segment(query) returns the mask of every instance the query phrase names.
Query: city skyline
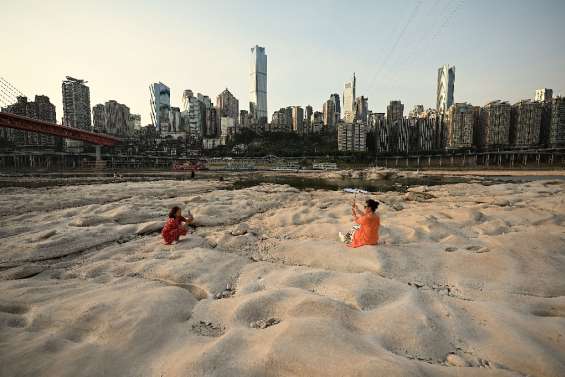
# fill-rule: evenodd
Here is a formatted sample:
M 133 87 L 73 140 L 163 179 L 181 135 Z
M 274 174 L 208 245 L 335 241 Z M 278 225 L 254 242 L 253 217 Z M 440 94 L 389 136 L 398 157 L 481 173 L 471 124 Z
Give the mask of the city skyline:
M 228 86 L 245 110 L 249 101 L 248 66 L 250 46 L 259 45 L 267 49 L 269 57 L 268 103 L 271 111 L 282 107 L 311 105 L 319 112 L 330 93 L 339 92 L 354 70 L 357 77 L 357 94 L 369 97 L 369 110 L 383 113 L 390 100 L 401 99 L 407 110 L 420 103 L 426 108 L 435 107 L 436 71 L 442 64 L 456 65 L 458 74 L 454 101 L 483 105 L 497 98 L 514 103 L 522 99 L 533 98 L 535 89 L 544 87 L 553 88 L 555 97 L 565 91 L 565 76 L 561 73 L 564 51 L 554 47 L 564 27 L 558 17 L 565 8 L 564 2 L 546 1 L 533 4 L 526 2 L 475 2 L 471 4 L 453 0 L 408 1 L 400 5 L 360 3 L 367 10 L 356 15 L 364 19 L 377 11 L 382 17 L 377 26 L 347 18 L 337 23 L 341 5 L 337 3 L 327 9 L 319 3 L 305 4 L 305 15 L 296 15 L 296 28 L 281 33 L 279 20 L 293 5 L 268 5 L 260 9 L 250 3 L 235 5 L 227 2 L 209 27 L 204 21 L 213 10 L 203 4 L 193 3 L 189 7 L 203 19 L 193 19 L 193 11 L 184 19 L 153 5 L 143 4 L 138 7 L 127 1 L 117 4 L 109 17 L 91 2 L 72 7 L 65 1 L 54 2 L 65 12 L 54 13 L 43 4 L 30 1 L 4 6 L 7 21 L 0 27 L 8 32 L 2 75 L 28 96 L 47 95 L 56 106 L 59 120 L 62 114 L 60 86 L 66 75 L 86 79 L 90 88 L 92 105 L 114 100 L 129 106 L 132 112 L 142 114 L 142 125 L 150 123 L 147 85 L 160 81 L 171 87 L 171 106 L 180 106 L 183 89 L 190 88 L 214 98 Z M 168 54 L 146 56 L 147 44 L 157 40 L 167 45 Z M 143 21 L 164 21 L 166 16 L 170 21 L 153 35 L 143 26 Z M 183 25 L 189 21 L 194 34 L 200 37 L 185 43 Z M 246 20 L 249 15 L 259 16 L 255 26 L 249 26 Z M 342 44 L 347 33 L 354 33 L 354 43 Z M 71 42 L 73 49 L 52 49 Z M 102 43 L 113 35 L 120 43 Z M 170 2 L 169 7 L 184 8 L 181 2 Z M 31 38 L 30 33 L 41 30 L 41 38 Z M 220 39 L 227 29 L 233 30 L 227 39 Z M 76 33 L 67 33 L 62 25 L 75 29 Z M 12 20 L 17 20 L 20 25 L 17 34 Z M 525 19 L 528 33 L 520 32 Z M 320 15 L 313 20 L 308 16 L 313 12 Z M 319 22 L 325 31 L 314 30 Z M 192 54 L 190 48 L 198 49 L 199 54 Z M 217 47 L 209 47 L 218 38 Z M 102 26 L 108 33 L 98 33 Z M 347 21 L 355 27 L 346 28 Z M 83 43 L 75 43 L 80 36 Z

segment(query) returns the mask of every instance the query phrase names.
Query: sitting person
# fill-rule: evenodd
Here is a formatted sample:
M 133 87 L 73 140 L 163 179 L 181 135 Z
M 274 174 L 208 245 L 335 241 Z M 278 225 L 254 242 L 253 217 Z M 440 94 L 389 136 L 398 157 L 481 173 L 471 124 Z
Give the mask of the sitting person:
M 355 223 L 351 231 L 346 234 L 339 233 L 340 240 L 349 246 L 354 248 L 366 245 L 377 245 L 379 238 L 380 217 L 376 212 L 380 202 L 370 199 L 366 201 L 363 213 L 356 205 L 354 201 L 352 205 L 352 213 Z
M 181 213 L 181 209 L 175 205 L 169 212 L 168 219 L 163 228 L 161 233 L 164 240 L 165 244 L 170 245 L 174 241 L 178 241 L 181 235 L 185 235 L 189 232 L 186 226 L 182 224 L 184 221 L 187 225 L 193 222 L 193 218 L 189 211 L 189 218 L 183 217 Z

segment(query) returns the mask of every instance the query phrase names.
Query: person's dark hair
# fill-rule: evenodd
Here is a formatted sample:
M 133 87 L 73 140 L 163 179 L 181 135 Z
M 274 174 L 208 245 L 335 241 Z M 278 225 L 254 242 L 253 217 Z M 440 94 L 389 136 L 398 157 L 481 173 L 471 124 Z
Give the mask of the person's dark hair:
M 366 205 L 371 208 L 371 209 L 374 213 L 377 209 L 379 205 L 379 202 L 372 199 L 368 199 L 366 202 Z
M 176 215 L 177 211 L 181 208 L 177 206 L 173 206 L 169 212 L 168 217 L 171 218 L 176 218 Z

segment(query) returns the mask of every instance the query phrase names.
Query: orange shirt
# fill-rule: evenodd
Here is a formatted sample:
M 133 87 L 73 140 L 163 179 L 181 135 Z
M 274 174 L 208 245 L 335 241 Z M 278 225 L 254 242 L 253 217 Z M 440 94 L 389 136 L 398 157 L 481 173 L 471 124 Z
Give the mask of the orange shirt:
M 365 214 L 362 216 L 357 218 L 356 223 L 360 225 L 360 229 L 359 229 L 354 233 L 352 241 L 350 245 L 352 247 L 359 247 L 365 245 L 377 245 L 379 237 L 380 217 L 376 214 Z

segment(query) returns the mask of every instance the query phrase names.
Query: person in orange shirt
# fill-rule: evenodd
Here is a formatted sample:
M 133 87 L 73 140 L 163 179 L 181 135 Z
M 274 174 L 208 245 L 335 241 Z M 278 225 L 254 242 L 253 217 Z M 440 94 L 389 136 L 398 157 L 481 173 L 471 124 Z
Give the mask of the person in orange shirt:
M 355 223 L 356 223 L 351 231 L 344 235 L 340 231 L 339 236 L 342 242 L 344 242 L 349 246 L 354 248 L 366 245 L 377 245 L 379 238 L 380 218 L 376 211 L 380 203 L 372 199 L 367 200 L 363 212 L 357 207 L 354 201 L 352 205 L 352 213 Z

